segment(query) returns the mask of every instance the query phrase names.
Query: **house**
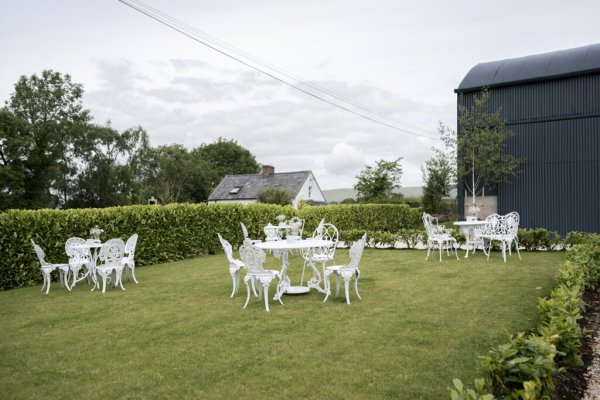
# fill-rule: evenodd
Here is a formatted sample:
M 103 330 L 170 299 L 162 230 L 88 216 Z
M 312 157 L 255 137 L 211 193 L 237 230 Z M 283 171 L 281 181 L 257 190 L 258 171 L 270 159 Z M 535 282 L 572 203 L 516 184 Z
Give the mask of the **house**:
M 508 141 L 505 151 L 517 157 L 526 159 L 520 175 L 509 184 L 500 184 L 497 189 L 497 197 L 489 201 L 494 207 L 488 211 L 504 214 L 514 210 L 520 213 L 522 228 L 544 228 L 564 234 L 571 231 L 600 232 L 600 208 L 597 203 L 600 196 L 600 43 L 582 47 L 511 59 L 478 64 L 469 71 L 456 90 L 458 106 L 471 107 L 482 87 L 488 87 L 490 95 L 489 103 L 492 111 L 501 108 L 507 127 L 516 135 Z M 469 202 L 462 187 L 458 187 L 459 214 L 464 214 L 464 204 Z
M 256 203 L 258 195 L 264 190 L 274 188 L 279 188 L 288 192 L 292 198 L 292 206 L 296 209 L 301 200 L 314 204 L 326 204 L 325 198 L 312 172 L 310 171 L 287 172 L 275 173 L 274 167 L 270 165 L 263 165 L 261 174 L 226 175 L 208 199 L 208 203 Z

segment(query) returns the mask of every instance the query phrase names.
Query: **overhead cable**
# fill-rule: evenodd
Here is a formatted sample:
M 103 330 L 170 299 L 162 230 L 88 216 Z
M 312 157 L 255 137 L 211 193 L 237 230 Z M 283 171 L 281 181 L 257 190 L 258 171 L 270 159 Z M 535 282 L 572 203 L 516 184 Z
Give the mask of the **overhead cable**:
M 122 3 L 162 24 L 195 41 L 227 57 L 259 72 L 277 81 L 293 88 L 321 101 L 370 121 L 413 136 L 431 138 L 430 136 L 416 133 L 376 119 L 316 94 L 261 68 L 243 59 L 245 58 L 295 80 L 300 84 L 321 92 L 333 98 L 344 102 L 352 106 L 394 122 L 398 121 L 360 105 L 304 80 L 284 70 L 266 62 L 250 54 L 197 29 L 166 14 L 138 0 L 118 0 Z M 239 53 L 239 57 L 230 53 Z

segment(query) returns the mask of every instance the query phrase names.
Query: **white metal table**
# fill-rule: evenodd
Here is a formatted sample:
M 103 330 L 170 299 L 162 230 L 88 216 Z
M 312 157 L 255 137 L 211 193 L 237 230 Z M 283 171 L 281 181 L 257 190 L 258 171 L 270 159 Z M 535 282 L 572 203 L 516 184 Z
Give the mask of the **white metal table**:
M 275 252 L 279 251 L 281 255 L 282 263 L 280 274 L 281 275 L 276 292 L 274 296 L 274 300 L 279 300 L 284 293 L 293 294 L 307 293 L 312 288 L 317 290 L 322 293 L 326 292 L 321 286 L 321 275 L 312 260 L 312 249 L 327 247 L 332 247 L 333 241 L 319 239 L 291 240 L 287 240 L 272 241 L 257 243 L 253 245 L 264 250 L 272 250 Z M 313 277 L 307 282 L 307 286 L 292 286 L 289 278 L 286 273 L 288 266 L 288 254 L 290 250 L 309 250 L 308 265 L 313 269 Z
M 76 244 L 71 247 L 77 249 L 85 249 L 89 251 L 91 255 L 92 259 L 92 263 L 91 268 L 88 268 L 87 272 L 74 282 L 74 284 L 86 278 L 91 278 L 94 285 L 92 292 L 97 286 L 99 289 L 99 284 L 96 275 L 96 267 L 99 253 L 99 249 L 103 246 L 100 240 L 88 239 L 85 244 Z
M 486 225 L 486 221 L 477 220 L 473 221 L 457 221 L 452 224 L 458 226 L 459 232 L 465 235 L 466 239 L 466 253 L 465 258 L 468 258 L 469 253 L 470 245 L 473 244 L 473 252 L 475 252 L 475 248 L 479 243 L 474 241 L 474 229 L 481 226 Z M 473 239 L 470 238 L 473 237 Z

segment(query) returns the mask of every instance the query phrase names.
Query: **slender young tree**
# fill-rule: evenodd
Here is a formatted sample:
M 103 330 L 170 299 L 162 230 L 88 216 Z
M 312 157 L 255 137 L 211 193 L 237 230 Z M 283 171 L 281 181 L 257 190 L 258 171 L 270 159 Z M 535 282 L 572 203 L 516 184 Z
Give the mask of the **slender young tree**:
M 499 109 L 490 112 L 488 102 L 491 94 L 485 87 L 479 96 L 475 96 L 473 107 L 460 107 L 458 121 L 459 129 L 458 136 L 449 132 L 444 133 L 443 138 L 447 146 L 457 148 L 457 176 L 462 182 L 465 188 L 472 195 L 472 206 L 476 207 L 476 196 L 481 194 L 484 201 L 484 185 L 495 187 L 500 183 L 510 183 L 511 179 L 518 175 L 521 166 L 525 160 L 514 157 L 506 152 L 506 142 L 515 135 L 508 129 Z

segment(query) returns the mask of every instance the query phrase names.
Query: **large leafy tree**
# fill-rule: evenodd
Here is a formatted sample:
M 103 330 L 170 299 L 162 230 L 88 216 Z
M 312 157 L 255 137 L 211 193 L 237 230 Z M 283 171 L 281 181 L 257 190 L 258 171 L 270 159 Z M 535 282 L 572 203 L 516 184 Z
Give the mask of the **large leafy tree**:
M 137 199 L 140 188 L 136 175 L 136 157 L 141 150 L 149 148 L 147 133 L 141 128 L 130 129 L 120 133 L 109 125 L 105 126 L 89 125 L 86 134 L 86 140 L 76 146 L 79 153 L 77 160 L 79 166 L 78 171 L 69 188 L 70 197 L 65 202 L 65 207 L 103 207 L 129 204 Z
M 459 130 L 458 136 L 447 132 L 443 138 L 448 146 L 457 148 L 457 177 L 462 181 L 464 188 L 472 195 L 472 207 L 476 206 L 475 197 L 480 194 L 484 197 L 484 186 L 495 187 L 500 183 L 507 183 L 520 172 L 520 168 L 524 161 L 511 155 L 506 152 L 506 142 L 515 135 L 507 127 L 500 108 L 492 112 L 488 103 L 490 96 L 489 90 L 484 88 L 479 96 L 475 97 L 473 107 L 460 107 L 458 120 Z
M 81 100 L 83 89 L 81 85 L 71 82 L 71 76 L 45 69 L 39 76 L 35 74 L 30 77 L 22 76 L 15 85 L 15 90 L 7 102 L 1 117 L 3 127 L 0 132 L 1 160 L 3 170 L 0 191 L 10 194 L 10 202 L 2 204 L 2 208 L 11 207 L 29 208 L 52 207 L 59 205 L 61 192 L 65 191 L 65 177 L 73 173 L 69 158 L 70 147 L 77 137 L 83 135 L 84 128 L 90 119 L 89 112 L 83 108 Z
M 219 184 L 225 175 L 230 174 L 254 174 L 260 172 L 260 167 L 252 153 L 247 149 L 238 144 L 236 140 L 229 140 L 220 138 L 213 143 L 208 144 L 204 144 L 192 151 L 207 162 L 210 173 L 210 184 L 213 189 Z
M 392 161 L 378 160 L 375 166 L 367 166 L 356 176 L 357 181 L 353 188 L 357 191 L 358 201 L 364 203 L 388 203 L 401 201 L 401 195 L 393 193 L 393 189 L 399 188 L 402 174 L 402 167 L 400 163 L 402 157 Z
M 142 185 L 141 197 L 146 198 L 154 197 L 164 204 L 178 202 L 198 202 L 207 200 L 209 190 L 209 178 L 207 174 L 207 164 L 203 159 L 199 158 L 197 153 L 189 151 L 179 144 L 147 148 L 144 153 L 140 155 L 140 173 Z

